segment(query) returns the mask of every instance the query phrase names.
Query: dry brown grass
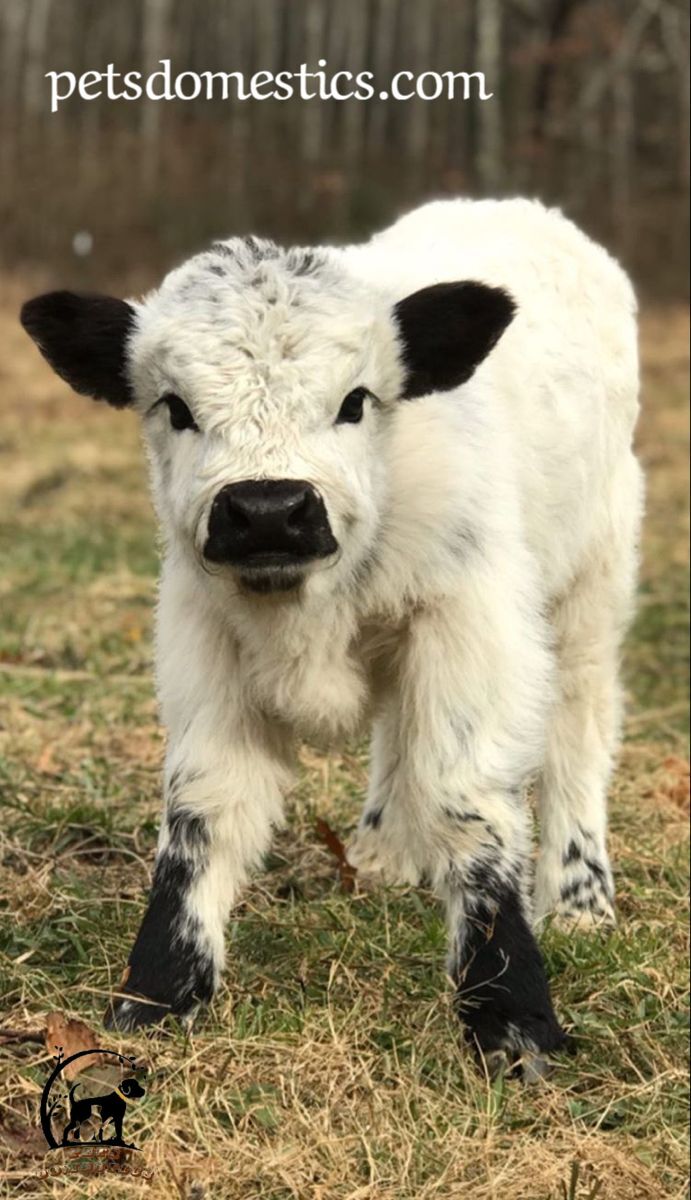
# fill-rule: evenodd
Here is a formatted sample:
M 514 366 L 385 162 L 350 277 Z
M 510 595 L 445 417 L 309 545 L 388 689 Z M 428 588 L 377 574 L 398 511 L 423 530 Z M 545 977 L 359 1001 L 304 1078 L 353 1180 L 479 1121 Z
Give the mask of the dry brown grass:
M 639 440 L 650 478 L 641 613 L 628 650 L 631 703 L 626 742 L 613 793 L 612 841 L 619 872 L 621 927 L 611 937 L 566 938 L 551 930 L 544 940 L 559 1010 L 580 1041 L 581 1054 L 535 1091 L 483 1080 L 458 1043 L 443 974 L 443 930 L 431 901 L 409 890 L 342 896 L 335 862 L 314 832 L 319 816 L 343 833 L 356 819 L 367 759 L 361 747 L 328 757 L 306 748 L 287 830 L 235 920 L 224 991 L 189 1039 L 177 1027 L 127 1039 L 102 1038 L 144 1057 L 151 1066 L 147 1100 L 131 1123 L 154 1180 L 39 1181 L 45 1146 L 36 1131 L 38 1104 L 50 1057 L 42 1045 L 12 1040 L 1 1050 L 0 1125 L 5 1185 L 24 1197 L 136 1196 L 273 1200 L 680 1200 L 687 1192 L 685 1100 L 686 808 L 684 713 L 687 441 L 685 313 L 673 310 L 645 314 L 643 328 L 647 399 Z M 136 923 L 153 854 L 161 745 L 148 672 L 156 558 L 135 420 L 74 397 L 50 375 L 14 320 L 27 285 L 8 281 L 0 311 L 4 355 L 0 364 L 0 550 L 6 560 L 0 584 L 0 788 L 5 812 L 0 887 L 1 981 L 9 1002 L 2 1021 L 17 1030 L 40 1030 L 50 1009 L 64 1009 L 98 1027 L 105 996 L 118 979 Z

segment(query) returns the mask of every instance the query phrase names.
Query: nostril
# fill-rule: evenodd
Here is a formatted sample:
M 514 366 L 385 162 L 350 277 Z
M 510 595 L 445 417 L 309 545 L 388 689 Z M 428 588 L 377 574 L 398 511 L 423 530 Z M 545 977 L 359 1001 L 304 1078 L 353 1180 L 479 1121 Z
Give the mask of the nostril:
M 233 498 L 227 495 L 226 500 L 226 516 L 232 527 L 239 531 L 245 531 L 250 529 L 252 521 L 250 517 L 241 504 Z
M 295 497 L 286 516 L 286 524 L 288 528 L 296 529 L 302 527 L 307 519 L 309 518 L 312 507 L 312 494 L 310 489 L 305 489 L 303 493 Z

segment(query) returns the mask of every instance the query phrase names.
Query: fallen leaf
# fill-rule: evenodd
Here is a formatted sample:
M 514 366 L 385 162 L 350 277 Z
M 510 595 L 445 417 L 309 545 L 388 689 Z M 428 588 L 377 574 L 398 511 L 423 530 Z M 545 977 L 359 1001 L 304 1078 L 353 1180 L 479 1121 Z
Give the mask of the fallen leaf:
M 45 1046 L 51 1056 L 55 1055 L 61 1047 L 65 1059 L 80 1051 L 92 1049 L 96 1050 L 98 1046 L 96 1036 L 89 1026 L 77 1019 L 68 1018 L 65 1014 L 55 1011 L 48 1014 L 46 1021 Z M 74 1079 L 76 1075 L 90 1068 L 106 1065 L 102 1056 L 98 1052 L 79 1059 L 67 1066 L 62 1074 L 68 1079 Z
M 60 773 L 60 768 L 54 759 L 54 755 L 56 747 L 56 743 L 47 743 L 44 747 L 36 763 L 36 771 L 41 774 L 54 776 Z
M 691 807 L 691 780 L 690 773 L 691 769 L 688 761 L 676 756 L 670 756 L 662 762 L 661 776 L 656 786 L 654 794 L 658 797 L 672 802 L 684 812 L 688 813 Z
M 352 893 L 355 885 L 356 870 L 347 860 L 344 844 L 338 835 L 324 819 L 318 817 L 315 824 L 317 834 L 337 860 L 340 881 L 343 892 Z

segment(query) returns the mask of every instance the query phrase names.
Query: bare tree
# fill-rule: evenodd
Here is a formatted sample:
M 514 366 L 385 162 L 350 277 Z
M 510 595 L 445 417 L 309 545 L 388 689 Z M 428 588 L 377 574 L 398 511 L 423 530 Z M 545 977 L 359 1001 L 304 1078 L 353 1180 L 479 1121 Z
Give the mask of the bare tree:
M 64 247 L 79 212 L 87 211 L 102 248 L 98 225 L 120 220 L 148 233 L 147 252 L 168 259 L 172 240 L 186 250 L 210 230 L 262 225 L 285 237 L 317 236 L 322 229 L 345 236 L 434 192 L 497 193 L 528 190 L 565 205 L 599 235 L 615 241 L 632 223 L 627 252 L 635 260 L 684 210 L 689 184 L 689 122 L 688 0 L 321 0 L 116 0 L 0 0 L 0 204 L 5 258 Z M 171 58 L 173 72 L 221 72 L 296 71 L 304 61 L 312 71 L 326 58 L 326 72 L 371 70 L 376 94 L 369 101 L 251 101 L 201 97 L 191 101 L 85 102 L 76 95 L 52 115 L 45 71 L 99 71 L 111 60 L 118 70 L 158 71 L 160 58 Z M 422 85 L 433 89 L 433 72 L 483 71 L 492 99 L 382 101 L 378 96 L 400 69 L 429 75 Z M 16 201 L 40 190 L 42 215 L 37 234 L 36 207 Z M 632 236 L 645 219 L 646 239 Z M 671 208 L 655 209 L 662 195 Z
M 0 24 L 2 51 L 2 77 L 0 81 L 3 113 L 17 113 L 20 106 L 20 91 L 24 75 L 23 53 L 26 35 L 26 26 L 30 13 L 30 7 L 16 0 L 0 8 Z M 17 139 L 8 127 L 3 130 L 0 149 L 0 169 L 4 179 L 11 181 L 13 177 L 13 169 L 17 147 Z
M 484 73 L 488 90 L 495 93 L 491 99 L 481 102 L 478 108 L 478 140 L 477 169 L 482 188 L 490 194 L 500 188 L 503 174 L 503 120 L 501 96 L 502 30 L 503 7 L 502 0 L 476 0 L 476 59 L 477 69 Z
M 27 114 L 38 121 L 45 111 L 45 81 L 44 76 L 47 69 L 46 57 L 48 24 L 52 0 L 30 0 L 26 33 L 26 54 L 24 70 L 24 104 Z
M 319 60 L 324 58 L 326 7 L 321 0 L 307 0 L 304 10 L 303 56 L 312 71 L 317 71 Z M 324 105 L 316 99 L 308 102 L 305 106 L 302 121 L 301 141 L 304 157 L 309 162 L 316 162 L 319 158 L 322 145 L 322 134 L 324 122 Z
M 172 6 L 172 0 L 144 0 L 143 7 L 142 55 L 145 73 L 149 74 L 156 70 L 160 59 L 166 57 L 167 37 Z M 160 130 L 163 112 L 163 102 L 145 99 L 140 102 L 141 176 L 145 187 L 149 190 L 153 188 L 158 177 L 160 158 Z

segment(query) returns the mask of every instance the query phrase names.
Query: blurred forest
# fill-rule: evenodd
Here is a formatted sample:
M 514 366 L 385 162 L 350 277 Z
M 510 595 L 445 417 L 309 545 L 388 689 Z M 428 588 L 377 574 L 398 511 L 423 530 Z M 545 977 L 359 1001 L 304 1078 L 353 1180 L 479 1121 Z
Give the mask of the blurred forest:
M 689 178 L 689 38 L 686 0 L 116 0 L 0 0 L 0 263 L 6 270 L 36 265 L 64 283 L 151 282 L 157 272 L 213 237 L 251 230 L 287 240 L 343 240 L 363 235 L 423 198 L 444 194 L 493 195 L 525 193 L 557 203 L 623 258 L 645 295 L 678 298 L 686 291 L 688 250 L 687 205 Z M 75 95 L 52 115 L 46 71 L 128 70 L 155 71 L 161 58 L 171 58 L 174 72 L 288 70 L 326 58 L 329 72 L 371 70 L 382 86 L 398 71 L 484 71 L 493 100 L 379 101 L 189 101 L 85 102 Z

